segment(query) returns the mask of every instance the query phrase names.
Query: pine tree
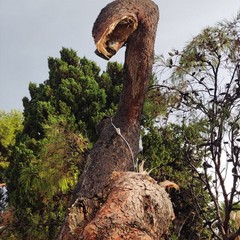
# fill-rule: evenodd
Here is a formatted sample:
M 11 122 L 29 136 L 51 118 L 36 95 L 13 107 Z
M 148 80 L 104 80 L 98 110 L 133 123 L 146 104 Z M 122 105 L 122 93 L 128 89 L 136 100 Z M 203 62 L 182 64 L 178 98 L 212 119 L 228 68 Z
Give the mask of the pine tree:
M 64 214 L 69 203 L 71 195 L 78 178 L 82 171 L 86 160 L 86 154 L 97 134 L 95 127 L 104 116 L 111 114 L 115 111 L 122 85 L 122 65 L 115 63 L 109 63 L 105 72 L 100 75 L 100 69 L 95 63 L 84 58 L 80 59 L 72 49 L 63 48 L 60 53 L 60 58 L 49 58 L 49 79 L 38 85 L 34 83 L 29 83 L 30 100 L 26 96 L 23 100 L 24 108 L 23 131 L 18 135 L 14 150 L 11 154 L 10 165 L 8 169 L 8 188 L 10 205 L 14 210 L 16 218 L 16 234 L 21 238 L 53 239 L 60 225 L 64 218 Z M 106 97 L 106 92 L 112 94 Z
M 215 26 L 206 28 L 189 43 L 182 51 L 174 50 L 169 53 L 170 57 L 166 60 L 161 56 L 159 60 L 159 65 L 169 73 L 165 77 L 170 77 L 161 86 L 162 91 L 172 92 L 179 95 L 180 103 L 174 107 L 172 112 L 178 116 L 178 122 L 184 122 L 189 124 L 195 120 L 205 122 L 204 127 L 199 133 L 202 139 L 202 143 L 198 143 L 197 148 L 190 147 L 191 152 L 203 153 L 201 158 L 202 164 L 201 168 L 192 165 L 192 169 L 208 194 L 208 198 L 212 201 L 206 209 L 199 206 L 199 212 L 204 220 L 204 226 L 208 228 L 212 233 L 212 238 L 232 240 L 236 238 L 240 233 L 240 228 L 236 229 L 232 228 L 230 222 L 232 212 L 239 209 L 234 207 L 239 204 L 239 191 L 238 189 L 240 181 L 239 174 L 239 141 L 240 117 L 239 113 L 240 103 L 240 62 L 239 58 L 240 50 L 239 46 L 240 38 L 240 14 L 238 13 L 236 17 L 229 21 L 222 21 Z M 185 139 L 194 145 L 191 139 Z M 209 215 L 209 209 L 215 210 Z

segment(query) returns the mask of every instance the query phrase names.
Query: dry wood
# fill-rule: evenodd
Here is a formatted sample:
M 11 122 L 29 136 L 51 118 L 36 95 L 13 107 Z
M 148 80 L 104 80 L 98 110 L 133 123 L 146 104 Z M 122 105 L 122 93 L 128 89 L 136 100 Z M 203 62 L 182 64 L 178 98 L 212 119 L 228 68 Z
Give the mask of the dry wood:
M 127 43 L 124 68 L 124 78 L 123 89 L 117 112 L 115 117 L 103 120 L 100 125 L 102 130 L 96 143 L 90 152 L 85 169 L 77 185 L 73 202 L 69 210 L 58 239 L 64 240 L 79 239 L 91 240 L 98 239 L 160 239 L 163 235 L 168 233 L 168 227 L 174 216 L 171 202 L 163 187 L 158 186 L 155 181 L 145 174 L 127 172 L 134 170 L 133 160 L 139 152 L 140 120 L 142 109 L 152 70 L 155 38 L 159 14 L 157 5 L 150 0 L 116 0 L 108 5 L 102 10 L 93 27 L 93 34 L 98 50 L 99 55 L 103 54 L 107 59 L 121 46 Z M 118 35 L 124 33 L 124 37 Z

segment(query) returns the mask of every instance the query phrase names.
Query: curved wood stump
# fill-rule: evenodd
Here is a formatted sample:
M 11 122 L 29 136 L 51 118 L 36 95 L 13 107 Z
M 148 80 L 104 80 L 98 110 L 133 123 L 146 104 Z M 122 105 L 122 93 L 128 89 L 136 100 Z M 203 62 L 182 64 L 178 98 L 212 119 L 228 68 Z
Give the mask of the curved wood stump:
M 60 240 L 83 239 L 88 240 L 101 239 L 159 239 L 168 232 L 168 228 L 174 217 L 172 205 L 165 190 L 157 184 L 153 179 L 146 175 L 127 171 L 134 171 L 134 166 L 133 162 L 139 150 L 140 123 L 139 123 L 146 91 L 148 87 L 152 69 L 154 49 L 154 45 L 159 14 L 157 5 L 150 0 L 116 0 L 106 6 L 100 13 L 93 26 L 93 35 L 97 49 L 96 53 L 107 60 L 118 51 L 123 45 L 127 45 L 125 56 L 123 89 L 115 118 L 103 120 L 100 125 L 102 130 L 96 143 L 90 152 L 85 169 L 79 180 L 72 203 L 58 238 Z

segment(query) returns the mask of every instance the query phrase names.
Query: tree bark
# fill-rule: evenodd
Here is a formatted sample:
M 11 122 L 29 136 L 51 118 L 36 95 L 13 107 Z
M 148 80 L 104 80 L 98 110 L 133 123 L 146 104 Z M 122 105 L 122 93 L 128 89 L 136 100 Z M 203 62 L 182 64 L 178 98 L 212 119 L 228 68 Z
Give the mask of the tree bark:
M 58 239 L 65 240 L 80 239 L 159 239 L 168 232 L 168 227 L 174 216 L 172 206 L 165 190 L 147 175 L 126 171 L 133 171 L 136 157 L 139 151 L 140 119 L 145 96 L 152 70 L 154 44 L 159 14 L 157 5 L 150 0 L 116 0 L 108 5 L 102 10 L 93 27 L 93 34 L 96 44 L 106 46 L 105 52 L 111 47 L 121 46 L 123 39 L 127 45 L 124 68 L 124 82 L 121 97 L 116 115 L 113 119 L 109 118 L 102 121 L 100 125 L 101 131 L 98 139 L 89 155 L 85 169 L 77 185 L 72 204 L 69 209 Z M 133 26 L 137 26 L 136 30 L 128 30 Z M 120 20 L 120 25 L 114 24 Z M 125 40 L 124 34 L 129 34 Z M 118 30 L 113 30 L 114 25 Z
M 85 218 L 84 208 L 81 208 L 85 203 L 82 198 L 81 201 L 76 201 L 72 206 L 68 217 L 69 229 L 63 234 L 61 239 L 74 239 L 78 240 L 83 239 L 146 239 L 161 239 L 162 236 L 167 234 L 169 225 L 174 217 L 171 202 L 166 191 L 155 182 L 152 178 L 145 174 L 130 172 L 113 172 L 109 184 L 105 188 L 100 199 L 99 197 L 95 199 L 98 205 L 102 204 L 92 220 L 89 223 Z

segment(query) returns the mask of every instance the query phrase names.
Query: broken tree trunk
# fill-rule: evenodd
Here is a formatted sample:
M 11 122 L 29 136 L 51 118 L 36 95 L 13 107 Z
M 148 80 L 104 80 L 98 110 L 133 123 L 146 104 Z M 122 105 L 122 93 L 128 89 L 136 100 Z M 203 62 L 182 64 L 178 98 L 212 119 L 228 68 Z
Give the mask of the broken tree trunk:
M 102 121 L 99 126 L 101 132 L 98 139 L 90 153 L 84 171 L 79 180 L 72 203 L 70 207 L 58 238 L 59 240 L 86 239 L 159 239 L 168 232 L 168 227 L 174 216 L 171 202 L 163 187 L 158 186 L 155 181 L 145 174 L 130 172 L 136 169 L 136 164 L 135 160 L 139 150 L 140 123 L 139 123 L 144 100 L 152 70 L 154 47 L 157 25 L 159 15 L 157 5 L 150 0 L 116 0 L 108 5 L 102 10 L 93 26 L 93 35 L 97 48 L 97 54 L 107 59 L 117 52 L 123 45 L 127 44 L 124 68 L 124 78 L 123 89 L 116 116 Z
M 85 221 L 83 211 L 79 211 L 79 203 L 76 201 L 73 205 L 69 214 L 70 230 L 76 234 L 73 238 L 67 236 L 62 239 L 147 239 L 161 239 L 162 236 L 168 233 L 168 227 L 174 216 L 171 203 L 165 190 L 156 183 L 152 178 L 145 174 L 130 172 L 114 172 L 100 199 L 96 199 L 99 205 L 102 204 L 92 220 L 85 225 L 78 224 Z

